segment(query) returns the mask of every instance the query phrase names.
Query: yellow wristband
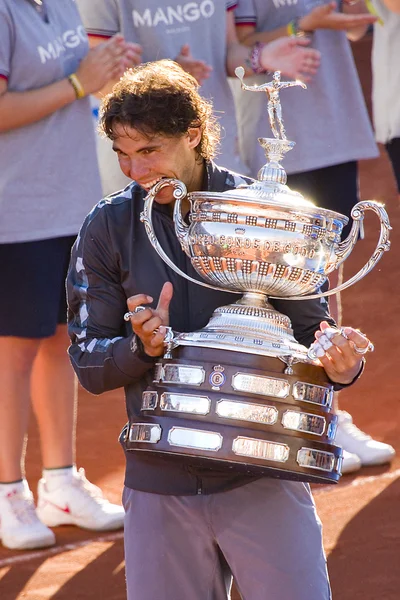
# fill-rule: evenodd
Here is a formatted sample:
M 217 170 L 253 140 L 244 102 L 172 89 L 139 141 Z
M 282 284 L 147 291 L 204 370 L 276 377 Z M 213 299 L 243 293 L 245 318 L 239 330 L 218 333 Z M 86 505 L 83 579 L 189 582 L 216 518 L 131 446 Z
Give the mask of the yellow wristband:
M 381 25 L 385 24 L 384 23 L 382 19 L 376 9 L 371 0 L 365 0 L 365 4 L 369 13 L 374 16 L 378 17 L 378 21 L 377 22 Z
M 73 88 L 75 92 L 76 98 L 79 99 L 83 98 L 86 95 L 83 87 L 76 74 L 72 74 L 68 76 L 68 79 Z
M 299 25 L 301 18 L 297 17 L 291 21 L 290 22 L 287 26 L 286 31 L 287 29 L 287 36 L 304 37 L 306 34 L 306 32 L 301 29 Z M 311 32 L 307 32 L 307 34 L 307 35 L 312 33 Z
M 287 26 L 287 34 L 288 36 L 292 36 L 296 35 L 296 33 L 294 21 L 291 21 Z

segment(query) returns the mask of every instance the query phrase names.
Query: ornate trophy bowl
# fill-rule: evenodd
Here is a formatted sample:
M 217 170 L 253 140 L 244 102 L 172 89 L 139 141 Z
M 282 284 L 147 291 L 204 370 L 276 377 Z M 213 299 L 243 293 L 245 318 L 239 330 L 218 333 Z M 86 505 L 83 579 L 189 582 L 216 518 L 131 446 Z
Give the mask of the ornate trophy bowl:
M 352 209 L 353 225 L 347 238 L 341 242 L 342 230 L 349 218 L 336 212 L 319 208 L 286 186 L 286 174 L 279 161 L 295 144 L 286 138 L 280 114 L 278 89 L 298 83 L 280 81 L 279 74 L 274 74 L 274 81 L 257 88 L 242 86 L 246 89 L 268 92 L 270 121 L 275 137 L 258 139 L 266 152 L 267 162 L 258 174 L 258 180 L 226 192 L 187 192 L 183 183 L 173 179 L 160 180 L 148 193 L 141 218 L 153 247 L 164 261 L 177 273 L 198 285 L 237 293 L 242 296 L 236 303 L 216 309 L 207 325 L 202 330 L 188 333 L 177 333 L 170 330 L 166 340 L 167 350 L 156 366 L 153 383 L 143 395 L 141 418 L 131 424 L 125 436 L 128 449 L 165 454 L 210 468 L 223 468 L 252 474 L 318 482 L 335 482 L 340 478 L 341 449 L 333 444 L 337 418 L 331 411 L 333 387 L 324 370 L 312 354 L 294 338 L 289 318 L 275 310 L 268 302 L 268 297 L 301 300 L 331 295 L 348 287 L 366 275 L 389 248 L 388 238 L 390 227 L 386 210 L 376 202 L 360 202 Z M 172 186 L 175 202 L 173 218 L 177 237 L 202 281 L 191 278 L 174 264 L 165 253 L 155 235 L 152 220 L 152 207 L 158 193 L 164 186 Z M 380 219 L 380 236 L 373 255 L 357 274 L 336 288 L 324 293 L 318 291 L 331 272 L 342 264 L 350 254 L 359 238 L 364 213 L 371 209 Z M 189 222 L 182 216 L 182 199 L 190 200 Z

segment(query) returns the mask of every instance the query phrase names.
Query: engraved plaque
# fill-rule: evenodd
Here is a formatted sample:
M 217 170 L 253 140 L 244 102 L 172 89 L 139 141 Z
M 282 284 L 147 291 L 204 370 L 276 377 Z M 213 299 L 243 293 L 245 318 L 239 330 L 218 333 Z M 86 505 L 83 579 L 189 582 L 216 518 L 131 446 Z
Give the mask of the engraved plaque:
M 225 399 L 222 399 L 217 402 L 216 413 L 221 417 L 267 424 L 272 425 L 277 421 L 278 415 L 278 410 L 272 406 L 265 406 L 252 403 L 238 402 Z
M 290 385 L 286 380 L 257 375 L 252 375 L 238 372 L 232 378 L 232 388 L 238 391 L 247 392 L 264 396 L 269 396 L 281 398 L 286 398 L 289 394 Z
M 325 432 L 326 419 L 322 416 L 290 410 L 286 410 L 282 417 L 282 424 L 285 428 L 317 435 L 321 435 Z
M 162 380 L 163 372 L 163 367 L 161 363 L 156 363 L 154 370 L 154 375 L 153 382 L 156 383 L 157 383 Z
M 235 454 L 279 462 L 284 462 L 288 460 L 289 454 L 289 448 L 286 444 L 282 444 L 263 440 L 239 436 L 233 442 L 232 449 Z
M 161 380 L 164 383 L 177 383 L 189 385 L 200 385 L 204 382 L 205 376 L 205 371 L 201 366 L 183 365 L 170 363 L 164 365 L 164 372 Z
M 145 391 L 142 395 L 142 410 L 153 410 L 157 407 L 158 399 L 158 395 L 156 391 Z
M 223 439 L 220 433 L 214 432 L 197 430 L 189 428 L 177 427 L 172 427 L 168 435 L 168 441 L 170 445 L 212 451 L 217 451 L 221 448 Z
M 208 414 L 210 412 L 211 400 L 205 396 L 195 396 L 173 393 L 166 393 L 161 394 L 160 403 L 160 408 L 165 411 L 188 413 L 204 415 Z
M 136 424 L 132 424 L 129 431 L 129 442 L 136 442 L 157 443 L 161 439 L 161 435 L 162 431 L 161 426 L 157 424 L 142 424 L 138 423 Z
M 330 472 L 333 470 L 334 466 L 335 458 L 334 454 L 329 452 L 316 450 L 309 448 L 304 447 L 299 450 L 297 454 L 297 461 L 300 466 L 323 471 Z
M 293 396 L 296 400 L 300 400 L 302 401 L 320 405 L 330 408 L 333 398 L 333 389 L 311 384 L 300 382 L 296 382 L 293 386 Z

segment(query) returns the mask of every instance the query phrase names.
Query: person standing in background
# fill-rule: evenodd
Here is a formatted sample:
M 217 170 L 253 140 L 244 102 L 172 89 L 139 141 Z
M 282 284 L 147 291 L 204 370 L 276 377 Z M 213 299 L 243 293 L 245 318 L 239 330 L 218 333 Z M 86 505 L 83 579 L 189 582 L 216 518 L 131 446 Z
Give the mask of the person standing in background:
M 186 71 L 193 75 L 201 86 L 200 92 L 204 97 L 212 100 L 222 131 L 219 160 L 225 167 L 241 173 L 248 171 L 239 157 L 234 103 L 227 79 L 227 72 L 232 75 L 235 67 L 247 61 L 247 75 L 258 69 L 268 68 L 272 61 L 268 57 L 274 50 L 266 48 L 258 55 L 258 48 L 241 47 L 236 38 L 233 10 L 236 0 L 203 0 L 199 2 L 184 4 L 153 0 L 76 0 L 92 46 L 121 31 L 126 40 L 136 43 L 136 64 L 166 58 L 173 59 Z M 300 44 L 309 44 L 307 40 L 287 40 L 280 40 L 280 47 L 276 46 L 273 69 L 278 68 L 290 77 L 302 76 L 306 78 L 315 72 L 319 61 L 319 53 L 305 48 Z M 106 139 L 98 139 L 99 166 L 105 195 L 112 193 L 128 184 L 129 180 L 121 174 L 110 144 Z
M 119 35 L 91 51 L 74 1 L 0 0 L 0 278 L 3 283 L 0 303 L 0 540 L 5 547 L 16 549 L 44 547 L 55 543 L 55 537 L 49 526 L 72 524 L 88 529 L 101 530 L 121 528 L 124 518 L 123 507 L 108 503 L 99 489 L 87 480 L 83 469 L 76 471 L 75 460 L 76 379 L 68 359 L 67 350 L 65 279 L 71 248 L 84 216 L 102 195 L 96 159 L 95 143 L 88 95 L 100 89 L 110 80 L 120 76 L 131 62 L 132 49 Z M 36 513 L 31 491 L 25 478 L 23 464 L 31 400 L 38 424 L 44 469 L 38 490 L 38 508 Z
M 373 4 L 376 8 L 380 18 L 374 25 L 374 30 L 372 52 L 372 97 L 373 119 L 377 141 L 385 145 L 391 162 L 396 180 L 398 193 L 400 194 L 400 66 L 399 62 L 400 52 L 400 0 L 373 0 Z
M 323 4 L 317 0 L 300 0 L 296 3 L 259 0 L 238 0 L 235 15 L 238 39 L 249 46 L 266 43 L 289 34 L 309 38 L 313 47 L 321 52 L 321 66 L 309 85 L 307 91 L 297 88 L 281 94 L 282 109 L 287 138 L 296 142 L 295 149 L 286 155 L 283 164 L 288 174 L 288 185 L 322 207 L 350 216 L 351 209 L 359 200 L 357 160 L 376 157 L 378 153 L 352 54 L 349 40 L 354 41 L 361 38 L 376 17 L 367 13 L 363 1 L 353 5 L 342 3 L 340 12 L 335 1 Z M 264 152 L 256 139 L 261 136 L 268 137 L 267 103 L 263 94 L 243 92 L 238 81 L 232 80 L 232 85 L 237 113 L 240 150 L 254 178 L 266 160 Z M 389 462 L 395 455 L 394 447 L 374 440 L 354 426 L 350 413 L 337 410 L 339 424 L 336 440 L 344 449 L 343 473 L 353 472 L 363 466 Z M 330 297 L 330 310 L 336 321 L 341 322 L 340 298 Z M 265 75 L 254 75 L 247 83 L 260 85 L 265 82 Z M 330 278 L 331 287 L 335 287 L 340 279 L 340 273 L 334 272 Z M 343 231 L 343 240 L 349 232 L 350 224 Z

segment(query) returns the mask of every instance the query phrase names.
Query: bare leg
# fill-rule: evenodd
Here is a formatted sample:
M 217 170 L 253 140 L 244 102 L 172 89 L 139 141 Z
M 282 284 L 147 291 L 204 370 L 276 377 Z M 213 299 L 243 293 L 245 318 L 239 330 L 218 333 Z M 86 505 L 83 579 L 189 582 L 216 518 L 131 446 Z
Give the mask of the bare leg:
M 32 402 L 40 433 L 42 455 L 44 468 L 56 468 L 74 464 L 77 386 L 75 377 L 67 354 L 68 340 L 66 325 L 59 325 L 54 336 L 42 340 L 33 368 L 31 383 Z
M 30 394 L 29 390 L 32 367 L 36 353 L 40 344 L 40 340 L 12 337 L 0 337 L 0 383 L 1 387 L 0 408 L 0 482 L 7 482 L 15 481 L 22 478 L 23 474 L 24 443 L 27 431 L 30 411 Z

